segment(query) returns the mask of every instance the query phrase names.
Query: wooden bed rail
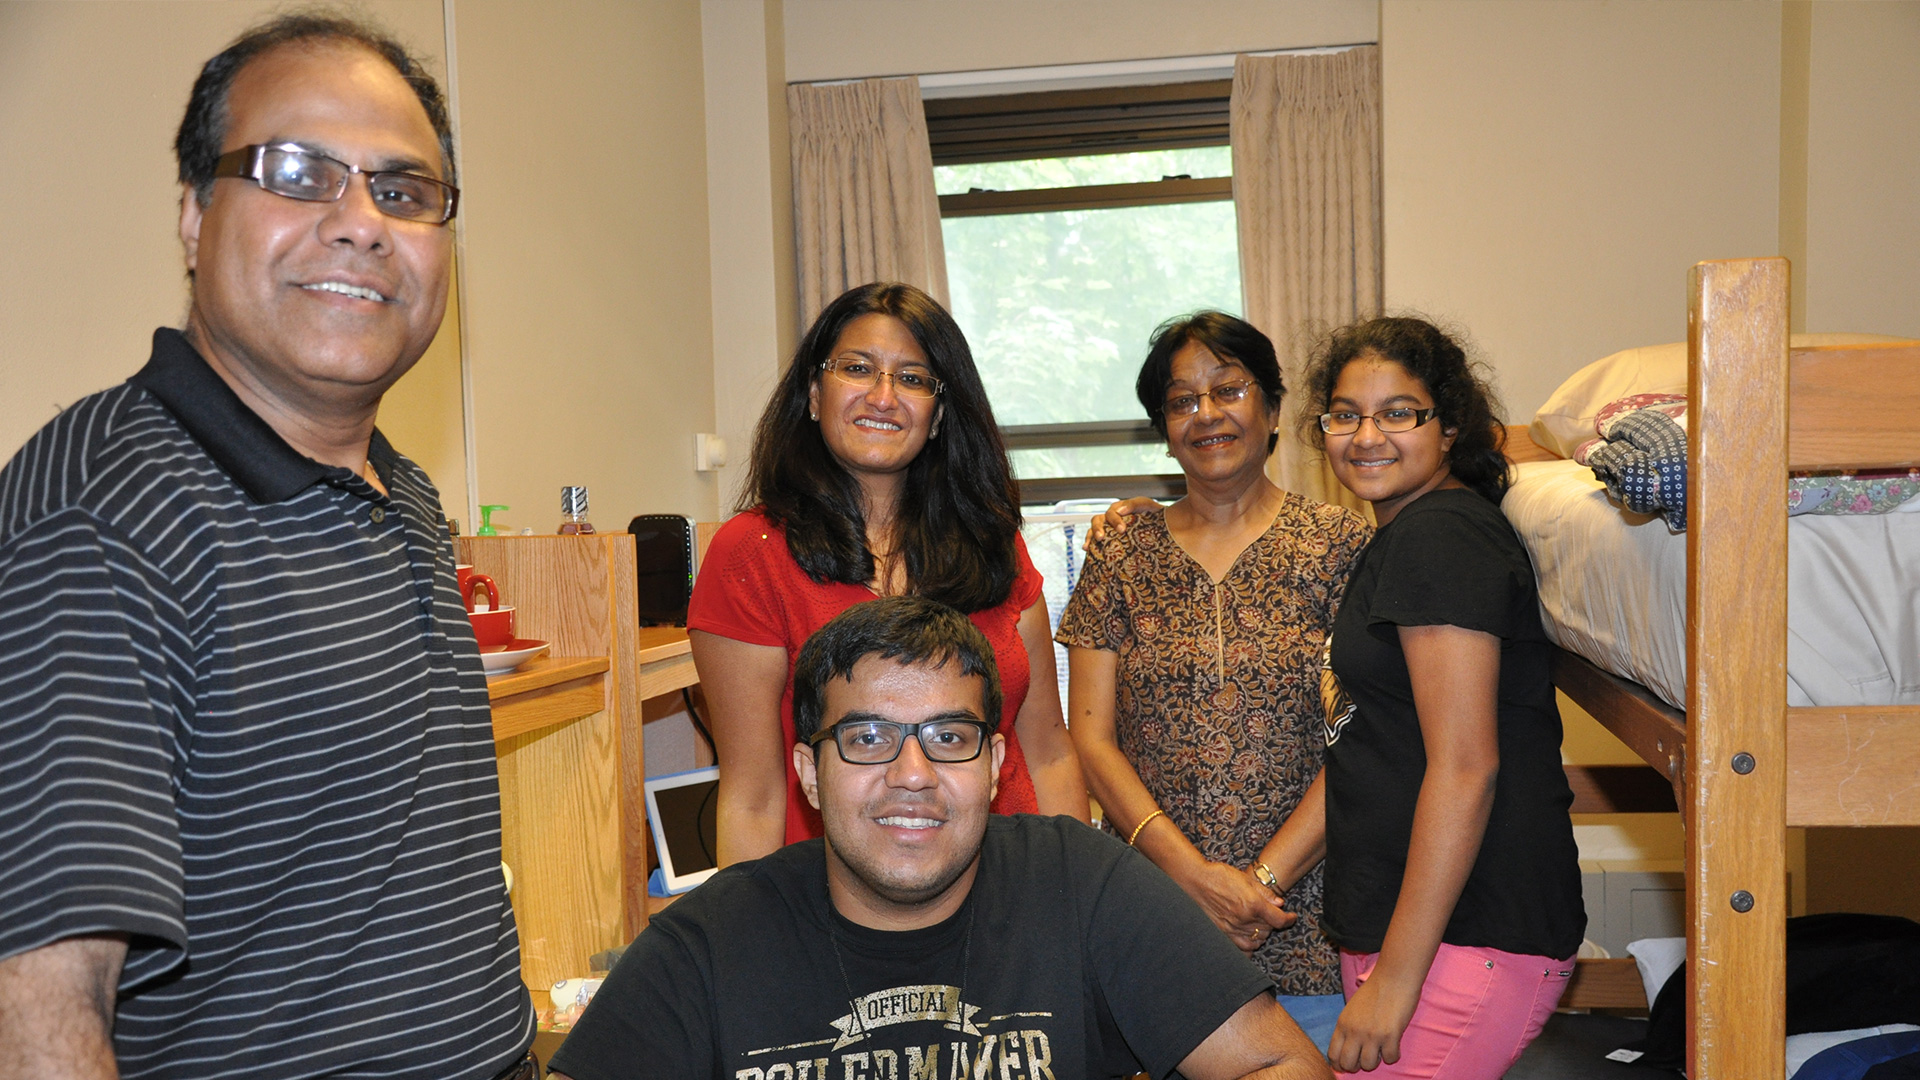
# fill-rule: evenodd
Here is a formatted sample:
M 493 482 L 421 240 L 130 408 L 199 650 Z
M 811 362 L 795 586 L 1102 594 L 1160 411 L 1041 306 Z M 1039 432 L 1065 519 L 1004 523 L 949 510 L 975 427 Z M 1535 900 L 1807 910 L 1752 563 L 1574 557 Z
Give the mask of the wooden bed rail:
M 1687 1073 L 1696 1080 L 1743 1080 L 1784 1075 L 1786 868 L 1786 507 L 1780 491 L 1787 472 L 1788 264 L 1783 258 L 1696 263 L 1689 276 L 1689 531 L 1687 535 L 1687 669 L 1685 794 L 1688 946 Z
M 1920 342 L 1901 344 L 1830 346 L 1792 350 L 1790 365 L 1790 405 L 1788 467 L 1795 470 L 1913 467 L 1920 463 Z
M 1573 701 L 1591 714 L 1670 783 L 1682 807 L 1685 803 L 1687 734 L 1684 716 L 1638 684 L 1605 671 L 1579 655 L 1556 647 L 1553 653 L 1551 672 L 1553 683 Z
M 1787 763 L 1789 774 L 1786 808 L 1787 824 L 1797 826 L 1920 825 L 1920 706 L 1885 707 L 1804 707 L 1787 709 Z

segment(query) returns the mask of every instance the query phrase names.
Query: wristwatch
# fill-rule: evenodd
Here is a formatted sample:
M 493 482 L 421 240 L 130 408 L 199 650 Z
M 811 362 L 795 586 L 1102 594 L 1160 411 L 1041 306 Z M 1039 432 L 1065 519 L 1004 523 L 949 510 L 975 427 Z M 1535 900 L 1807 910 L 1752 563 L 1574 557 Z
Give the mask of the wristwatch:
M 1257 882 L 1284 900 L 1284 893 L 1271 869 L 1264 863 L 1257 863 L 1251 870 L 1252 875 Z

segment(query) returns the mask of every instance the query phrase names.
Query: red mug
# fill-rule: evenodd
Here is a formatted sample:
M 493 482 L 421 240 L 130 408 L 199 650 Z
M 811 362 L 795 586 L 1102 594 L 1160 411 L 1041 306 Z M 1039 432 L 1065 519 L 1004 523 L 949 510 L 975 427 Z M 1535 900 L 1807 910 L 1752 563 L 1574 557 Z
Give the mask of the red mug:
M 514 639 L 514 607 L 496 607 L 488 611 L 468 612 L 478 644 L 482 649 L 505 646 Z
M 487 575 L 475 573 L 472 566 L 468 564 L 461 564 L 456 566 L 459 588 L 465 608 L 471 614 L 475 609 L 473 585 L 483 585 L 489 600 L 489 609 L 497 609 L 501 606 L 499 592 L 493 580 Z

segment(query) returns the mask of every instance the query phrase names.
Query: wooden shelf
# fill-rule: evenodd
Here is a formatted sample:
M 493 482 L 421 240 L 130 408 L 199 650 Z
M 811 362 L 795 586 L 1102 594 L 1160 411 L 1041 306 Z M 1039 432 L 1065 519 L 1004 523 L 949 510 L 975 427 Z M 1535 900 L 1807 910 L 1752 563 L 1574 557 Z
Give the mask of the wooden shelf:
M 699 680 L 693 663 L 687 631 L 679 627 L 644 627 L 639 629 L 639 695 L 642 700 L 695 685 Z
M 514 672 L 488 679 L 488 696 L 490 702 L 498 702 L 505 698 L 576 679 L 608 671 L 611 663 L 607 657 L 556 657 L 549 654 L 531 660 Z
M 639 658 L 642 664 L 667 660 L 680 655 L 691 655 L 688 633 L 685 627 L 640 627 L 639 632 Z

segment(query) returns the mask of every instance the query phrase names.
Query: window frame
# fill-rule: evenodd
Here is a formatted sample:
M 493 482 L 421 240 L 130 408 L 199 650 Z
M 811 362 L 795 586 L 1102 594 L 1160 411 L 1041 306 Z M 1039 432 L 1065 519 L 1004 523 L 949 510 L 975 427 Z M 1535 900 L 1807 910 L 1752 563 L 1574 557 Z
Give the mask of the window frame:
M 927 99 L 924 104 L 935 166 L 1228 145 L 1231 78 L 1147 85 Z M 1009 191 L 979 191 L 938 196 L 942 218 L 1100 209 L 1233 200 L 1232 177 L 1198 178 L 1174 175 L 1157 181 Z M 1177 498 L 1187 493 L 1184 473 L 1053 477 L 1021 479 L 1022 502 L 1031 505 L 1103 496 Z M 1002 436 L 1009 451 L 1161 443 L 1149 420 L 1136 420 L 1002 426 Z

